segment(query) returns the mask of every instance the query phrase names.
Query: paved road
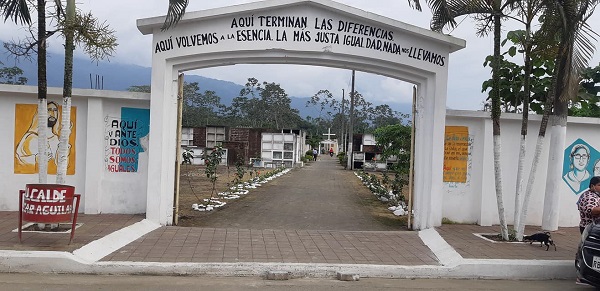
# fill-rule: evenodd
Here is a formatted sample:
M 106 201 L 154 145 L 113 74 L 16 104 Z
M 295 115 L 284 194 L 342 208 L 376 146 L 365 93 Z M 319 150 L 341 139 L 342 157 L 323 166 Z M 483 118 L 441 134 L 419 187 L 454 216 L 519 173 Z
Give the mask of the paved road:
M 513 291 L 517 290 L 538 291 L 559 290 L 563 291 L 576 290 L 593 290 L 593 288 L 575 285 L 573 281 L 558 280 L 540 281 L 481 280 L 431 279 L 367 279 L 363 278 L 358 281 L 351 282 L 328 279 L 296 279 L 285 281 L 270 281 L 259 278 L 244 278 L 234 277 L 230 278 L 165 276 L 115 276 L 75 275 L 53 274 L 49 275 L 35 274 L 0 274 L 0 284 L 3 290 L 101 290 L 126 290 L 130 291 L 171 290 L 198 290 L 231 291 L 263 290 L 268 291 L 303 291 L 326 290 L 352 291 L 375 290 L 461 290 L 499 290 Z
M 270 229 L 303 230 L 375 231 L 394 230 L 399 230 L 381 223 L 371 216 L 363 205 L 365 196 L 372 195 L 360 182 L 351 171 L 343 170 L 336 158 L 322 155 L 317 162 L 313 162 L 302 168 L 295 169 L 289 173 L 270 182 L 266 185 L 254 190 L 242 200 L 234 201 L 224 210 L 207 213 L 200 226 L 215 228 Z

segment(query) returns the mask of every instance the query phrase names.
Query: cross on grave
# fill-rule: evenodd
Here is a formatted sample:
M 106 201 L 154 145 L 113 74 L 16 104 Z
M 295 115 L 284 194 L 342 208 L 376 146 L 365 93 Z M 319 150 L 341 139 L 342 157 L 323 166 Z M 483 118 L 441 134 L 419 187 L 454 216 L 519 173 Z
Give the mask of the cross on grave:
M 336 134 L 331 134 L 330 132 L 330 128 L 328 128 L 328 134 L 323 134 L 321 135 L 326 135 L 327 136 L 327 140 L 331 140 L 331 136 Z

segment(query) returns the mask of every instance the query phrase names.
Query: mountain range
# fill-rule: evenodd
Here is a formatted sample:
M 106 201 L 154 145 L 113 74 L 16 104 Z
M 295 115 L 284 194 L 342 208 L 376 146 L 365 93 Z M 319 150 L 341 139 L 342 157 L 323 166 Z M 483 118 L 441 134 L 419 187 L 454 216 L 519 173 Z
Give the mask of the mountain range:
M 75 58 L 73 68 L 73 88 L 125 91 L 132 86 L 150 85 L 151 79 L 151 68 L 136 65 L 107 62 L 95 63 L 86 58 Z M 185 82 L 197 82 L 202 92 L 209 90 L 214 91 L 224 105 L 230 105 L 233 98 L 237 97 L 244 86 L 232 82 L 209 78 L 197 75 L 191 75 L 185 74 Z M 47 79 L 49 87 L 63 87 L 64 55 L 48 52 Z M 299 110 L 300 116 L 304 118 L 308 116 L 317 117 L 319 113 L 317 107 L 305 107 L 310 97 L 289 96 L 291 100 L 291 107 Z M 27 85 L 37 85 L 37 62 L 26 60 L 13 64 L 24 71 L 23 76 L 28 79 Z M 410 104 L 403 108 L 391 108 L 400 112 L 410 112 Z M 3 59 L 4 66 L 12 66 L 11 62 Z

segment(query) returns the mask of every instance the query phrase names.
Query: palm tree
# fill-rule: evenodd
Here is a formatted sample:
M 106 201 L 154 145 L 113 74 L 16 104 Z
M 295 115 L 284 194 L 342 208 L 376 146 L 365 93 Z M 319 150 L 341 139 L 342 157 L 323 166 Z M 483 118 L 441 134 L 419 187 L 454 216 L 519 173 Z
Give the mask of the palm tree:
M 47 183 L 47 171 L 48 157 L 46 153 L 47 150 L 45 142 L 39 142 L 47 140 L 47 129 L 46 125 L 48 116 L 47 111 L 47 91 L 46 68 L 46 16 L 45 12 L 46 8 L 46 1 L 42 0 L 38 0 L 36 9 L 38 13 L 37 50 L 38 76 L 38 126 L 37 131 L 38 137 L 38 149 L 37 162 L 39 166 L 38 179 L 40 183 Z M 20 22 L 29 25 L 31 24 L 31 18 L 29 8 L 26 0 L 0 0 L 0 13 L 7 21 L 10 17 L 16 23 Z
M 526 154 L 526 141 L 528 124 L 529 106 L 531 91 L 532 65 L 532 58 L 533 54 L 541 54 L 546 53 L 550 50 L 544 49 L 539 49 L 543 46 L 537 44 L 532 31 L 532 23 L 538 17 L 542 7 L 540 0 L 529 0 L 516 3 L 517 13 L 521 18 L 517 20 L 521 22 L 525 25 L 525 31 L 509 32 L 509 35 L 519 44 L 524 57 L 523 99 L 521 135 L 515 194 L 514 227 L 516 230 L 516 239 L 521 241 L 523 237 L 524 222 L 526 210 L 523 210 L 523 204 L 528 204 L 531 195 L 533 184 L 535 180 L 535 174 L 541 153 L 543 143 L 543 139 L 539 140 L 537 144 L 524 198 L 522 200 L 523 192 L 522 186 L 523 180 L 524 163 Z M 519 227 L 523 224 L 523 228 Z
M 71 110 L 72 80 L 73 72 L 73 54 L 75 49 L 75 45 L 81 45 L 86 53 L 94 61 L 98 61 L 102 59 L 107 59 L 112 56 L 117 45 L 113 30 L 107 25 L 98 21 L 91 13 L 83 14 L 77 12 L 74 0 L 67 0 L 66 13 L 64 18 L 59 13 L 59 24 L 65 37 L 65 59 L 63 93 L 63 102 L 61 118 L 61 124 L 60 139 L 57 157 L 57 169 L 56 184 L 64 184 L 67 171 L 70 147 L 69 142 L 72 121 L 70 120 Z M 58 6 L 59 10 L 62 11 L 62 7 Z
M 70 120 L 71 105 L 72 85 L 73 63 L 73 53 L 75 48 L 74 37 L 75 9 L 75 0 L 67 0 L 66 9 L 66 15 L 64 31 L 65 41 L 65 55 L 64 72 L 63 95 L 63 101 L 61 119 L 61 123 L 60 140 L 58 148 L 56 184 L 65 184 L 68 160 L 69 142 L 68 144 L 71 131 Z
M 505 216 L 502 189 L 502 179 L 500 158 L 501 148 L 500 129 L 501 101 L 499 87 L 499 79 L 500 81 L 499 69 L 501 56 L 500 51 L 501 23 L 502 19 L 506 17 L 505 11 L 510 11 L 518 0 L 507 0 L 503 2 L 502 0 L 477 0 L 473 1 L 465 0 L 428 0 L 428 3 L 432 10 L 433 15 L 430 26 L 433 31 L 442 32 L 443 28 L 447 26 L 453 28 L 457 26 L 455 19 L 460 16 L 473 15 L 475 19 L 479 20 L 477 32 L 478 36 L 486 36 L 492 29 L 494 42 L 494 50 L 492 66 L 492 88 L 490 93 L 492 104 L 492 110 L 491 114 L 493 126 L 494 158 L 495 182 L 497 203 L 502 236 L 504 240 L 508 240 L 508 229 Z
M 189 0 L 169 0 L 169 4 L 166 18 L 161 30 L 167 30 L 173 26 L 176 26 L 177 24 L 185 14 L 185 11 L 189 3 Z
M 557 37 L 559 42 L 552 85 L 542 121 L 542 126 L 547 126 L 551 104 L 553 108 L 551 119 L 551 135 L 548 171 L 547 189 L 544 201 L 544 208 L 542 228 L 550 230 L 558 229 L 558 204 L 559 193 L 557 187 L 551 187 L 559 180 L 561 175 L 560 171 L 566 133 L 566 122 L 568 111 L 568 102 L 577 95 L 580 71 L 585 68 L 595 49 L 592 41 L 597 35 L 586 22 L 593 12 L 599 0 L 547 0 L 543 2 L 546 10 L 543 16 L 542 31 L 546 33 L 546 37 Z M 540 128 L 540 133 L 545 132 L 545 128 Z
M 75 45 L 75 25 L 76 17 L 74 0 L 68 0 L 66 18 L 64 22 L 65 48 L 65 72 L 64 76 L 62 124 L 58 155 L 57 184 L 64 184 L 67 170 L 70 129 L 71 94 L 72 90 L 72 62 Z M 47 139 L 46 127 L 47 112 L 46 49 L 46 16 L 45 11 L 46 0 L 37 0 L 38 22 L 37 48 L 38 56 L 38 126 L 38 141 L 43 141 Z M 0 15 L 4 16 L 5 20 L 11 19 L 16 23 L 31 24 L 30 12 L 26 0 L 0 0 Z M 87 47 L 94 46 L 100 50 L 91 50 L 92 58 L 101 59 L 111 55 L 116 45 L 116 41 L 107 26 L 97 26 L 94 36 L 98 37 L 105 33 L 109 36 L 96 43 L 90 42 L 90 38 L 77 39 L 86 43 Z M 189 0 L 170 0 L 166 19 L 162 29 L 165 30 L 177 24 L 184 14 Z M 38 142 L 39 183 L 47 183 L 47 169 L 48 157 L 46 153 L 46 143 Z M 60 0 L 55 0 L 57 11 L 57 16 L 61 18 L 62 6 Z M 82 26 L 82 30 L 91 28 Z M 92 20 L 88 16 L 86 20 Z
M 48 117 L 47 106 L 47 62 L 46 39 L 46 2 L 43 0 L 37 0 L 38 26 L 38 32 L 37 36 L 38 40 L 37 45 L 38 85 L 38 158 L 39 172 L 38 174 L 40 183 L 47 183 L 48 163 L 48 157 L 46 153 L 47 149 L 46 145 L 47 135 L 47 125 L 46 127 Z
M 526 28 L 522 38 L 521 46 L 524 53 L 525 62 L 524 69 L 525 67 L 524 89 L 525 93 L 523 103 L 522 132 L 516 190 L 515 195 L 515 202 L 514 225 L 516 232 L 515 236 L 518 241 L 522 241 L 524 234 L 525 221 L 527 216 L 528 207 L 532 192 L 545 138 L 547 118 L 541 122 L 540 128 L 528 180 L 522 200 L 521 197 L 523 193 L 522 189 L 523 177 L 522 179 L 523 166 L 525 155 L 527 128 L 529 109 L 529 99 L 531 91 L 532 55 L 535 54 L 539 55 L 543 54 L 548 57 L 556 54 L 556 41 L 543 36 L 545 32 L 541 30 L 534 34 L 531 31 L 532 22 L 544 8 L 542 1 L 536 0 L 528 0 L 525 7 L 520 3 L 520 12 L 523 16 L 523 22 Z M 551 111 L 552 105 L 548 97 L 544 109 L 546 113 Z
M 57 183 L 63 184 L 65 179 L 69 146 L 68 142 L 70 134 L 70 108 L 72 85 L 72 66 L 73 52 L 76 43 L 82 45 L 86 53 L 95 61 L 110 57 L 117 46 L 113 31 L 105 24 L 100 22 L 89 13 L 84 16 L 76 13 L 74 0 L 67 0 L 68 14 L 66 18 L 60 0 L 54 0 L 56 21 L 57 30 L 47 34 L 46 25 L 46 1 L 38 0 L 36 9 L 38 13 L 38 32 L 37 37 L 24 45 L 14 45 L 13 54 L 20 56 L 29 56 L 31 48 L 37 45 L 38 72 L 38 127 L 37 131 L 38 137 L 38 149 L 37 162 L 39 166 L 39 183 L 47 183 L 47 170 L 48 158 L 46 142 L 39 142 L 47 139 L 46 128 L 48 115 L 46 98 L 47 94 L 46 69 L 46 39 L 57 32 L 62 32 L 65 36 L 65 67 L 64 92 L 61 133 L 58 154 L 55 158 L 58 167 L 57 174 Z M 0 0 L 0 10 L 6 19 L 10 18 L 17 22 L 22 18 L 30 24 L 30 20 L 28 8 L 25 4 L 26 1 L 14 1 Z M 15 8 L 20 8 L 28 11 L 20 11 Z
M 27 25 L 31 24 L 31 18 L 29 9 L 26 0 L 0 0 L 0 15 L 4 17 L 5 23 L 9 18 L 13 20 L 17 25 L 20 21 L 21 24 L 27 24 Z

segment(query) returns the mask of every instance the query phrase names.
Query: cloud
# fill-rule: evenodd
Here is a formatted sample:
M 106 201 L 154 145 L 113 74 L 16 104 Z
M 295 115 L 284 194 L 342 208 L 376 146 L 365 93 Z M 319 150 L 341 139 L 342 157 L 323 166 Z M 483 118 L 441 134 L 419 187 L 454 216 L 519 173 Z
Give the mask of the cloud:
M 350 92 L 350 71 L 338 69 L 320 67 L 271 65 L 237 65 L 199 70 L 199 74 L 208 77 L 235 82 L 244 85 L 248 77 L 254 77 L 262 81 L 280 83 L 290 96 L 308 97 L 323 89 L 328 89 L 336 96 L 341 96 L 341 89 Z M 136 28 L 136 19 L 166 15 L 168 1 L 129 0 L 125 1 L 109 0 L 79 0 L 77 6 L 85 12 L 91 11 L 98 19 L 105 20 L 116 32 L 119 44 L 116 55 L 110 62 L 133 64 L 147 67 L 151 66 L 151 36 L 144 36 Z M 484 58 L 492 53 L 492 37 L 479 38 L 475 36 L 475 23 L 469 18 L 460 21 L 459 27 L 449 33 L 453 36 L 467 40 L 467 47 L 450 55 L 447 108 L 481 110 L 481 104 L 485 98 L 485 94 L 481 93 L 481 83 L 490 78 L 490 69 L 482 66 Z M 424 1 L 423 13 L 409 7 L 407 1 L 389 0 L 335 0 L 343 4 L 419 27 L 428 28 L 431 15 Z M 355 86 L 368 100 L 385 103 L 410 103 L 412 99 L 412 85 L 382 76 L 360 73 Z M 222 0 L 218 1 L 191 1 L 187 12 L 220 7 L 255 2 L 250 0 Z M 5 40 L 15 39 L 26 34 L 24 30 L 13 24 L 0 22 L 0 39 Z M 51 40 L 49 50 L 56 52 L 62 51 L 61 38 Z M 598 12 L 590 19 L 589 24 L 600 24 L 600 16 Z M 596 53 L 589 66 L 596 66 L 600 61 L 600 54 Z M 517 28 L 514 23 L 503 26 L 504 32 Z M 82 55 L 80 50 L 75 54 Z

